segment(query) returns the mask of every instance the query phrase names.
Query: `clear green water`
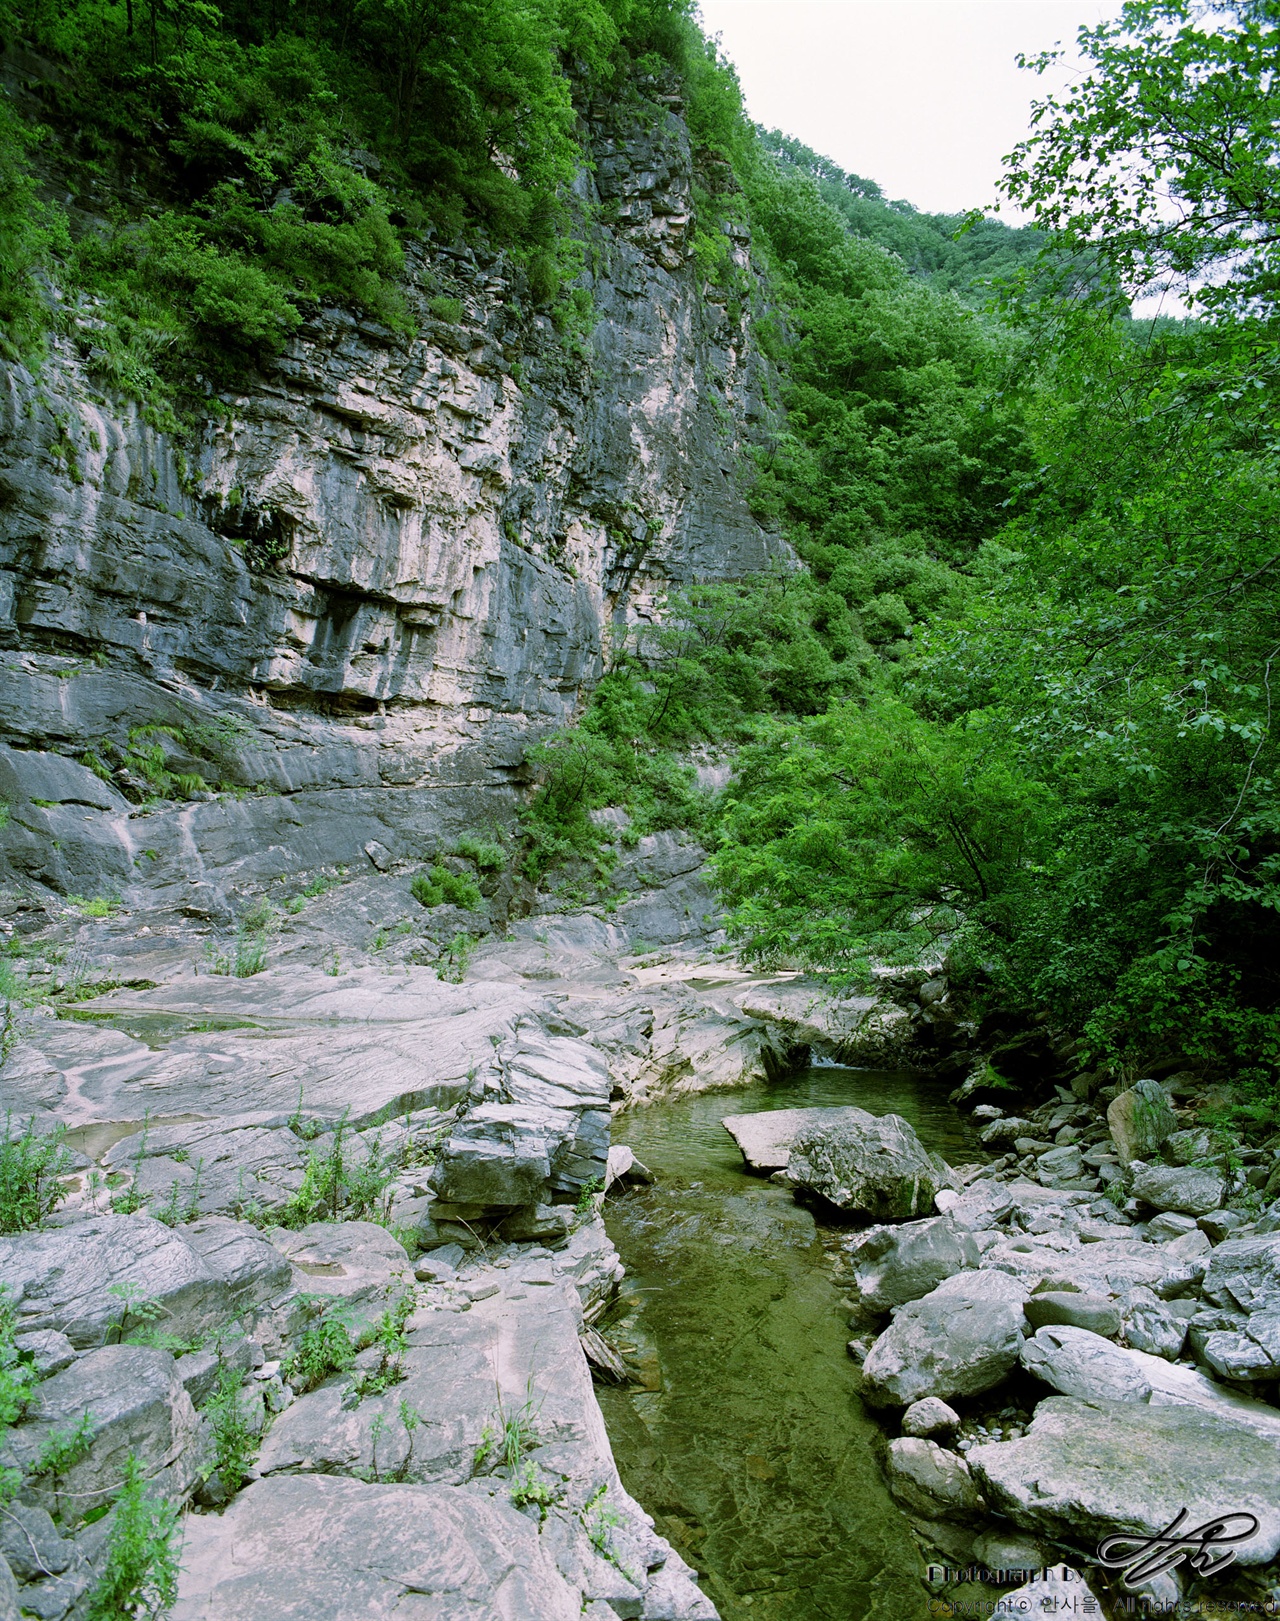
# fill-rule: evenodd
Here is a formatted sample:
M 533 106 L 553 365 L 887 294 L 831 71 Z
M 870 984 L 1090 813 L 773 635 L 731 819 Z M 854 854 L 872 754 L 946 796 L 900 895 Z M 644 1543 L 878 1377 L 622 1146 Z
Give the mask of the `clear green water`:
M 786 1191 L 744 1171 L 738 1149 L 719 1123 L 724 1115 L 773 1108 L 854 1103 L 876 1113 L 895 1112 L 912 1122 L 925 1144 L 954 1162 L 975 1158 L 972 1142 L 942 1090 L 910 1074 L 821 1068 L 738 1091 L 700 1094 L 624 1115 L 615 1122 L 614 1140 L 627 1143 L 658 1177 L 658 1186 L 608 1201 L 605 1223 L 628 1269 L 629 1307 L 609 1332 L 620 1342 L 656 1351 L 662 1388 L 643 1392 L 602 1389 L 599 1393 L 623 1481 L 692 1566 L 726 1621 L 925 1621 L 932 1608 L 914 1538 L 882 1479 L 883 1432 L 860 1404 L 855 1367 L 845 1353 L 846 1319 L 832 1273 L 830 1239 Z

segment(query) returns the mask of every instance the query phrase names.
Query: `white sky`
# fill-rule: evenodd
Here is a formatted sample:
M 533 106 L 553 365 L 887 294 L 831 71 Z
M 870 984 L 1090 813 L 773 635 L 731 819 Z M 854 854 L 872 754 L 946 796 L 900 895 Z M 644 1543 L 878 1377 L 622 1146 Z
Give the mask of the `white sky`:
M 1121 0 L 700 0 L 706 32 L 721 35 L 724 50 L 737 67 L 750 116 L 767 127 L 778 127 L 849 170 L 879 183 L 889 198 L 904 198 L 927 212 L 951 212 L 994 205 L 1003 156 L 1027 133 L 1030 100 L 1067 83 L 1073 70 L 1063 64 L 1051 80 L 1017 68 L 1014 57 L 1063 43 L 1073 59 L 1076 28 L 1118 14 Z M 1012 224 L 1020 221 L 1006 203 L 999 216 Z

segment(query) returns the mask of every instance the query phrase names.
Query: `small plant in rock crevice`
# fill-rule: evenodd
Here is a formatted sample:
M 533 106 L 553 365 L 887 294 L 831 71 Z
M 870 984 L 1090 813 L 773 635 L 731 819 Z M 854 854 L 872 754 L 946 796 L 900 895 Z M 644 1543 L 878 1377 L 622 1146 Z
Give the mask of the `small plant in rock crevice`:
M 234 1495 L 244 1483 L 257 1455 L 258 1439 L 245 1414 L 242 1396 L 243 1381 L 240 1370 L 224 1364 L 219 1373 L 217 1389 L 203 1409 L 210 1425 L 214 1446 L 214 1461 L 205 1476 L 206 1481 L 216 1475 L 227 1495 Z
M 177 1598 L 179 1563 L 175 1541 L 179 1509 L 149 1491 L 141 1463 L 132 1454 L 125 1465 L 123 1487 L 116 1501 L 101 1574 L 89 1596 L 85 1612 L 86 1621 L 157 1621 L 172 1608 Z
M 346 1372 L 354 1364 L 356 1349 L 346 1323 L 336 1314 L 329 1314 L 303 1331 L 294 1350 L 285 1360 L 281 1368 L 281 1378 L 299 1395 L 308 1393 L 334 1374 Z
M 404 1291 L 397 1302 L 381 1314 L 370 1338 L 370 1344 L 378 1348 L 380 1354 L 377 1367 L 359 1373 L 351 1387 L 357 1401 L 369 1396 L 382 1394 L 407 1377 L 403 1369 L 403 1353 L 408 1347 L 406 1324 L 416 1305 L 416 1291 L 411 1287 Z
M 68 1192 L 60 1180 L 74 1168 L 73 1156 L 63 1143 L 62 1128 L 50 1134 L 37 1133 L 33 1116 L 21 1133 L 15 1132 L 11 1115 L 6 1114 L 4 1132 L 0 1142 L 0 1233 L 10 1234 L 39 1228 Z

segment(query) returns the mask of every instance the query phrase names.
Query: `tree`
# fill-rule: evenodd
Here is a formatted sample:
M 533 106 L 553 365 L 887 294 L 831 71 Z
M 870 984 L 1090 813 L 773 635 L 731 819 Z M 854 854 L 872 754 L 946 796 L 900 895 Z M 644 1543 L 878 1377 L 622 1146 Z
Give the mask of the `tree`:
M 1127 295 L 1167 285 L 1201 309 L 1214 313 L 1268 313 L 1280 283 L 1280 12 L 1275 0 L 1128 0 L 1116 21 L 1078 31 L 1079 47 L 1093 69 L 1061 97 L 1050 96 L 1033 104 L 1031 137 L 1012 152 L 1002 189 L 1056 239 L 1057 249 L 1092 252 L 1111 268 Z M 1048 52 L 1022 63 L 1042 73 L 1060 53 Z

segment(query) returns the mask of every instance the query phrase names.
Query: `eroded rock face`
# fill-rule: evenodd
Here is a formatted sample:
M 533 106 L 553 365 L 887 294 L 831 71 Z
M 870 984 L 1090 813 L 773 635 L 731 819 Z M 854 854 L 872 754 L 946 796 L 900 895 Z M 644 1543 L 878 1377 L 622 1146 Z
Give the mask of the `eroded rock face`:
M 806 1129 L 796 1136 L 785 1169 L 793 1185 L 819 1195 L 840 1209 L 884 1221 L 900 1221 L 932 1212 L 935 1193 L 947 1182 L 947 1173 L 927 1154 L 913 1128 L 898 1116 L 892 1114 Z
M 1121 1165 L 1127 1165 L 1134 1160 L 1146 1160 L 1157 1153 L 1163 1143 L 1176 1129 L 1177 1121 L 1167 1094 L 1155 1081 L 1144 1079 L 1115 1098 L 1108 1106 L 1107 1119 Z
M 406 1600 L 443 1621 L 466 1621 L 478 1613 L 509 1621 L 536 1616 L 542 1621 L 578 1621 L 582 1603 L 540 1545 L 537 1527 L 504 1502 L 430 1486 L 371 1484 L 331 1476 L 309 1475 L 265 1479 L 252 1484 L 223 1515 L 192 1517 L 186 1523 L 182 1577 L 173 1621 L 258 1621 L 266 1615 L 310 1621 L 345 1621 L 354 1616 L 392 1615 Z
M 978 1265 L 979 1252 L 971 1234 L 943 1216 L 893 1226 L 873 1228 L 850 1243 L 850 1255 L 860 1302 L 870 1311 L 881 1312 L 926 1295 L 947 1277 Z

